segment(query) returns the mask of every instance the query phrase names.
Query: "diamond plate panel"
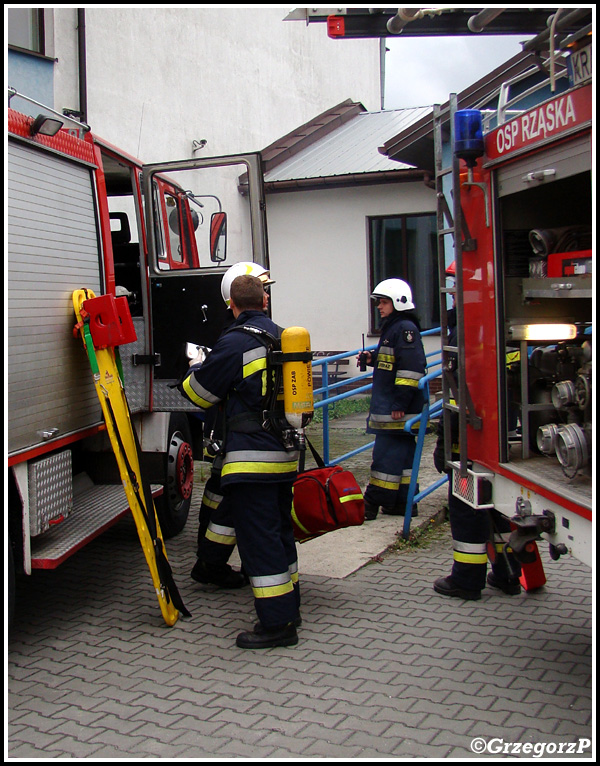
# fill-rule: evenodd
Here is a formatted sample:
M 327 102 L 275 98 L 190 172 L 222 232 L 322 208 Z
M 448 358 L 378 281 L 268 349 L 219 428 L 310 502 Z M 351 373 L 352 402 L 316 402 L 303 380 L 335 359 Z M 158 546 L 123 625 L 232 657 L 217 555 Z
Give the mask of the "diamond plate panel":
M 155 411 L 194 412 L 200 412 L 199 408 L 194 405 L 190 402 L 176 389 L 177 380 L 155 380 L 153 388 L 153 406 Z
M 137 337 L 135 342 L 120 347 L 120 352 L 124 381 L 124 386 L 128 403 L 132 413 L 142 412 L 147 409 L 147 403 L 149 383 L 149 367 L 145 365 L 133 365 L 132 360 L 134 354 L 143 355 L 145 347 L 145 327 L 143 317 L 132 317 Z
M 29 509 L 30 535 L 35 536 L 47 530 L 55 519 L 66 519 L 72 513 L 73 504 L 72 463 L 71 450 L 64 451 L 36 461 L 29 461 L 28 468 Z

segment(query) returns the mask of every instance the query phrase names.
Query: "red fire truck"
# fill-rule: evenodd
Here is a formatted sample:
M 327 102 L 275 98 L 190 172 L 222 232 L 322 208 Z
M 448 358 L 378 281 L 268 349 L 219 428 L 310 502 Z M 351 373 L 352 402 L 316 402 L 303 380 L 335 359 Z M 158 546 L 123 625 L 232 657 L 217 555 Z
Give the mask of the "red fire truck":
M 526 560 L 532 541 L 546 539 L 553 559 L 568 552 L 591 566 L 592 558 L 592 447 L 593 443 L 592 308 L 592 85 L 588 81 L 543 101 L 485 132 L 485 116 L 474 110 L 456 110 L 456 96 L 450 102 L 453 155 L 452 182 L 454 199 L 452 228 L 457 284 L 445 290 L 455 294 L 458 343 L 445 349 L 446 364 L 451 355 L 458 356 L 458 375 L 444 373 L 444 418 L 458 412 L 460 459 L 451 461 L 451 446 L 447 445 L 453 492 L 475 508 L 495 507 L 514 522 L 511 545 Z M 441 262 L 440 279 L 444 279 L 443 241 L 449 230 L 440 225 Z M 439 149 L 437 161 L 440 191 L 443 160 Z
M 266 231 L 260 157 L 254 154 L 145 165 L 92 134 L 89 128 L 9 89 L 9 101 L 18 96 L 40 113 L 36 118 L 8 109 L 8 338 L 7 361 L 8 397 L 7 554 L 9 562 L 9 600 L 12 604 L 15 573 L 54 568 L 128 512 L 128 504 L 106 431 L 85 351 L 74 333 L 73 291 L 82 288 L 127 298 L 137 340 L 119 349 L 128 401 L 142 450 L 142 464 L 152 486 L 164 538 L 178 533 L 186 523 L 193 485 L 193 457 L 201 457 L 202 423 L 173 386 L 188 367 L 187 345 L 211 347 L 222 330 L 226 308 L 220 292 L 221 275 L 232 262 L 249 259 L 267 265 Z
M 522 44 L 523 53 L 506 64 L 514 76 L 491 94 L 482 80 L 464 92 L 460 111 L 456 94 L 451 97 L 448 107 L 434 107 L 434 137 L 438 215 L 439 281 L 444 286 L 447 267 L 455 260 L 456 284 L 442 288 L 441 313 L 442 337 L 447 338 L 452 293 L 456 305 L 457 341 L 443 341 L 443 410 L 446 460 L 455 494 L 476 509 L 494 507 L 514 522 L 511 545 L 524 561 L 535 558 L 535 540 L 547 539 L 554 559 L 568 552 L 590 565 L 592 560 L 592 451 L 593 439 L 592 320 L 593 316 L 592 49 L 593 19 L 590 6 L 579 8 L 336 8 L 295 9 L 287 18 L 326 24 L 331 39 L 503 34 L 535 35 Z M 416 125 L 411 132 L 391 139 L 381 150 L 389 156 L 410 163 L 429 162 L 430 126 Z M 453 461 L 452 422 L 458 420 L 459 459 Z M 497 107 L 492 114 L 479 113 L 495 99 Z M 447 125 L 450 129 L 452 160 L 448 159 Z M 569 88 L 562 87 L 568 73 Z

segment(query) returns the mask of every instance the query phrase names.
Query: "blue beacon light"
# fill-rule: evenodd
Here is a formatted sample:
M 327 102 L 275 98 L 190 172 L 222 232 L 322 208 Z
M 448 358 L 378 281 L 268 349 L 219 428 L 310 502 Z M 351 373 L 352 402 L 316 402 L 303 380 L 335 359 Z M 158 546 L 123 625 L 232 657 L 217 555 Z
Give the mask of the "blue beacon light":
M 485 226 L 490 228 L 489 199 L 488 185 L 473 180 L 473 172 L 478 158 L 485 154 L 485 146 L 483 136 L 482 113 L 478 110 L 466 109 L 456 111 L 454 117 L 454 154 L 460 159 L 464 160 L 467 166 L 467 180 L 461 181 L 461 187 L 476 187 L 482 189 L 484 196 Z
M 482 115 L 479 110 L 469 109 L 455 111 L 454 119 L 455 136 L 454 143 L 454 152 L 457 157 L 464 160 L 470 169 L 475 167 L 477 158 L 484 154 L 484 146 L 482 120 Z

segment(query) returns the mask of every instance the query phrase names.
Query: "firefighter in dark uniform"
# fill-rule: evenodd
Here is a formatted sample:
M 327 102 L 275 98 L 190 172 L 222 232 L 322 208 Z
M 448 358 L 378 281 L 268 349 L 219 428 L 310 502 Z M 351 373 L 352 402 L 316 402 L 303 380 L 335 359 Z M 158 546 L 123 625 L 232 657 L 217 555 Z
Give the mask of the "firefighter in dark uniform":
M 236 534 L 221 485 L 221 475 L 223 460 L 221 449 L 225 424 L 225 411 L 223 403 L 204 412 L 205 454 L 212 463 L 210 475 L 205 485 L 199 515 L 197 559 L 190 576 L 197 582 L 212 584 L 224 589 L 235 589 L 244 586 L 247 580 L 244 574 L 233 569 L 228 562 L 236 545 Z M 239 262 L 230 267 L 223 277 L 221 284 L 221 293 L 228 310 L 224 331 L 235 321 L 230 306 L 230 291 L 232 282 L 237 276 L 248 274 L 259 278 L 264 286 L 274 284 L 269 271 L 259 264 L 252 262 Z M 268 306 L 268 296 L 265 291 L 265 311 Z
M 371 297 L 375 299 L 382 319 L 380 343 L 374 352 L 361 352 L 358 358 L 374 368 L 371 403 L 366 432 L 375 436 L 370 478 L 364 494 L 365 504 L 365 520 L 375 520 L 380 507 L 385 514 L 404 516 L 415 451 L 415 436 L 404 430 L 406 420 L 421 413 L 424 403 L 424 393 L 418 388 L 419 380 L 425 375 L 426 363 L 418 319 L 415 314 L 410 286 L 404 280 L 394 278 L 383 281 L 377 285 Z M 416 516 L 416 508 L 411 515 Z
M 433 590 L 442 595 L 477 601 L 486 585 L 486 576 L 490 543 L 493 550 L 491 557 L 491 570 L 487 575 L 487 584 L 510 595 L 517 595 L 522 590 L 519 581 L 522 568 L 507 545 L 511 530 L 509 521 L 495 509 L 474 509 L 452 493 L 452 475 L 450 475 L 448 494 L 449 517 L 453 542 L 453 566 L 449 576 L 436 579 Z M 437 444 L 434 451 L 434 465 L 440 473 L 448 469 L 445 462 L 443 419 L 439 419 Z M 452 452 L 451 459 L 456 462 L 460 459 L 458 425 L 458 413 L 450 412 L 450 419 Z M 456 307 L 448 310 L 448 345 L 457 346 Z M 452 354 L 449 361 L 449 368 L 456 378 L 456 356 Z M 455 266 L 454 261 L 446 271 L 446 277 L 455 278 Z
M 213 584 L 224 589 L 236 589 L 244 586 L 246 582 L 244 575 L 232 568 L 228 562 L 236 545 L 236 535 L 227 508 L 221 485 L 221 476 L 223 457 L 219 452 L 224 414 L 222 407 L 214 407 L 214 415 L 208 412 L 204 424 L 209 437 L 205 453 L 213 451 L 211 473 L 205 484 L 199 514 L 197 559 L 190 576 L 197 582 L 205 584 Z
M 260 280 L 250 274 L 235 278 L 231 286 L 231 307 L 235 319 L 229 330 L 222 335 L 203 364 L 191 366 L 188 375 L 180 385 L 180 391 L 197 406 L 208 409 L 224 402 L 226 426 L 221 485 L 231 515 L 243 568 L 253 590 L 258 621 L 253 630 L 239 634 L 235 642 L 239 647 L 251 649 L 295 645 L 298 640 L 296 626 L 299 622 L 300 599 L 296 548 L 291 520 L 292 488 L 297 471 L 298 451 L 286 449 L 277 434 L 262 427 L 266 391 L 268 387 L 267 349 L 252 330 L 264 331 L 277 338 L 282 331 L 264 313 L 264 288 Z

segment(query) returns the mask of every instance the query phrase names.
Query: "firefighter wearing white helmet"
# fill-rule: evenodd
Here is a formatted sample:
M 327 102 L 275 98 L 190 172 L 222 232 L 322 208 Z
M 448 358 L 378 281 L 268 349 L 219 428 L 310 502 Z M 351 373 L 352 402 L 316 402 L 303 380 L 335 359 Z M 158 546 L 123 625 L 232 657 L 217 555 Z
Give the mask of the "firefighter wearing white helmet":
M 190 576 L 197 582 L 213 584 L 225 589 L 241 588 L 246 582 L 244 575 L 231 567 L 228 563 L 237 543 L 235 529 L 230 519 L 231 514 L 221 486 L 221 478 L 223 455 L 220 450 L 224 436 L 224 409 L 215 407 L 206 412 L 204 418 L 205 448 L 205 459 L 212 461 L 211 473 L 205 485 L 199 513 L 199 522 L 196 561 Z M 234 319 L 230 306 L 230 295 L 231 285 L 235 278 L 247 274 L 258 277 L 265 285 L 274 283 L 265 267 L 257 263 L 244 261 L 232 265 L 224 275 L 221 284 L 222 297 L 228 308 L 227 316 L 223 330 L 228 330 Z M 191 366 L 202 361 L 198 359 L 191 362 Z M 267 297 L 265 296 L 265 311 L 267 307 Z
M 223 515 L 215 532 L 237 540 L 241 559 L 253 591 L 255 607 L 260 624 L 258 629 L 241 633 L 236 640 L 237 647 L 252 649 L 295 645 L 298 641 L 295 624 L 299 617 L 300 598 L 296 549 L 291 519 L 292 487 L 297 471 L 298 451 L 288 448 L 275 430 L 263 428 L 266 408 L 272 406 L 266 381 L 268 374 L 268 351 L 261 337 L 278 338 L 283 332 L 264 312 L 264 289 L 259 279 L 251 275 L 239 275 L 231 284 L 231 308 L 234 318 L 232 326 L 222 334 L 204 363 L 191 366 L 187 377 L 179 384 L 180 393 L 205 412 L 220 406 L 224 409 L 226 424 L 221 478 Z M 192 577 L 202 582 L 207 580 L 201 563 L 207 559 L 199 558 Z M 208 525 L 207 542 L 216 541 Z M 208 554 L 210 546 L 201 546 L 200 554 Z M 227 578 L 221 587 L 231 587 Z
M 381 507 L 383 513 L 404 516 L 415 449 L 415 436 L 404 428 L 406 421 L 421 412 L 424 402 L 423 392 L 418 386 L 420 379 L 425 375 L 426 361 L 410 286 L 404 280 L 394 278 L 381 281 L 370 296 L 375 299 L 382 320 L 380 341 L 376 350 L 364 352 L 366 364 L 374 368 L 371 402 L 366 432 L 376 435 L 369 482 L 365 491 L 365 520 L 375 519 Z M 416 509 L 411 513 L 416 516 Z
M 388 298 L 392 301 L 393 307 L 396 311 L 401 311 L 414 310 L 415 308 L 412 298 L 412 292 L 410 287 L 405 281 L 395 278 L 384 280 L 377 285 L 371 295 L 373 299 L 384 298 Z
M 221 284 L 221 291 L 223 299 L 228 309 L 230 305 L 230 291 L 233 280 L 238 276 L 247 275 L 258 277 L 264 285 L 274 284 L 274 280 L 271 279 L 269 271 L 262 265 L 252 262 L 239 262 L 232 265 L 224 275 Z

